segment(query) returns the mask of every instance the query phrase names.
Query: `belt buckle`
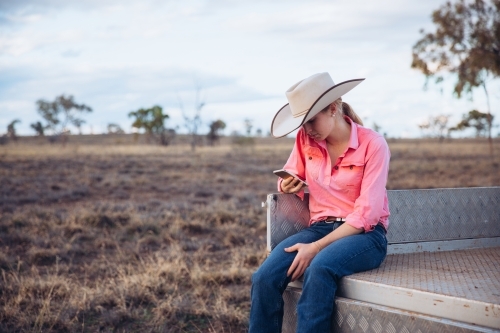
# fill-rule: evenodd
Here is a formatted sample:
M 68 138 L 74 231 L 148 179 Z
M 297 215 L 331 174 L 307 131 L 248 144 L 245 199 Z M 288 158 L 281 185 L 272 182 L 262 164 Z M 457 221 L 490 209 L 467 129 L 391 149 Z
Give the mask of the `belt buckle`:
M 347 220 L 344 218 L 336 217 L 334 218 L 329 220 L 325 220 L 325 223 L 331 223 L 344 222 Z

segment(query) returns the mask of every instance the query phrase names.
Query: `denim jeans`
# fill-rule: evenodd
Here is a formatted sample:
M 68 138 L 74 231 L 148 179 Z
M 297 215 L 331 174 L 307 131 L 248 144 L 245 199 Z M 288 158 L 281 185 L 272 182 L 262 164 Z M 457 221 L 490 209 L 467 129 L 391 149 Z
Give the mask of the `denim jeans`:
M 334 305 L 334 300 L 339 280 L 344 276 L 378 267 L 385 258 L 387 250 L 387 242 L 384 228 L 379 225 L 371 232 L 363 233 L 343 238 L 332 243 L 320 251 L 311 262 L 309 267 L 305 270 L 302 293 L 297 306 L 297 332 L 303 333 L 312 332 L 330 332 Z M 297 243 L 310 243 L 322 238 L 340 225 L 339 223 L 331 223 L 319 222 L 289 237 L 276 246 L 252 277 L 250 323 L 249 333 L 281 332 L 282 327 L 284 302 L 282 295 L 291 279 L 287 276 L 287 272 L 297 252 L 289 253 L 283 250 Z

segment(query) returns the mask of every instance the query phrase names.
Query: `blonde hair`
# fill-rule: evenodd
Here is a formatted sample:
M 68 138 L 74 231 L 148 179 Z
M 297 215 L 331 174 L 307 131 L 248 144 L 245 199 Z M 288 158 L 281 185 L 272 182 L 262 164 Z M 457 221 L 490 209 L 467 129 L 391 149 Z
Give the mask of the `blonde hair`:
M 350 118 L 356 123 L 360 125 L 364 125 L 360 117 L 355 113 L 353 109 L 348 103 L 344 102 L 343 102 L 341 98 L 338 98 L 334 103 L 338 106 L 337 110 L 342 110 L 342 113 Z

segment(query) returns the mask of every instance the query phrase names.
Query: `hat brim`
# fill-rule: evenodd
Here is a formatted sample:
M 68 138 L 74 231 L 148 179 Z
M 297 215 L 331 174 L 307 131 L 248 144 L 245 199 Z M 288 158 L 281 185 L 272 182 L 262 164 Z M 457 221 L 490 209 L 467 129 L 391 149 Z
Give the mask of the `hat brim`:
M 360 79 L 356 79 L 345 81 L 333 86 L 323 93 L 312 105 L 308 112 L 302 116 L 294 118 L 292 115 L 289 104 L 284 105 L 276 114 L 271 125 L 271 134 L 276 138 L 284 137 L 301 126 L 330 104 L 351 90 L 364 80 L 364 78 Z

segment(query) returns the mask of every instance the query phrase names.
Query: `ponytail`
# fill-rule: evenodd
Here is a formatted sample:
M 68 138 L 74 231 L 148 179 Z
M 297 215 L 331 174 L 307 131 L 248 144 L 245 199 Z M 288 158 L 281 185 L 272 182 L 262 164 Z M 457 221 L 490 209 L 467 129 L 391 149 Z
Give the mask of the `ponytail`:
M 360 117 L 357 115 L 349 104 L 345 102 L 342 102 L 342 110 L 343 114 L 347 116 L 353 120 L 356 123 L 360 125 L 363 125 L 363 123 Z

